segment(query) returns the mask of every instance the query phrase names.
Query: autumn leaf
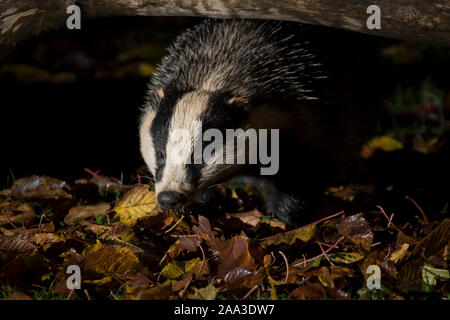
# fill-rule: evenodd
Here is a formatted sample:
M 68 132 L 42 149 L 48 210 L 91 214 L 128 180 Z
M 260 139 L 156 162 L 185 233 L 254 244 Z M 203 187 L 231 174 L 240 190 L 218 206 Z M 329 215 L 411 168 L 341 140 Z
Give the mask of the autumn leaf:
M 133 274 L 141 269 L 140 261 L 130 249 L 121 247 L 117 245 L 105 246 L 99 243 L 95 244 L 95 245 L 88 247 L 83 251 L 83 255 L 86 256 L 86 260 L 84 270 L 89 273 L 90 272 L 94 274 L 109 276 L 113 275 L 119 277 L 123 276 L 125 272 L 128 274 Z
M 38 198 L 42 199 L 55 198 L 55 199 L 62 198 L 71 198 L 72 196 L 67 192 L 71 190 L 70 189 L 69 185 L 65 182 L 57 179 L 45 176 L 34 176 L 23 178 L 16 180 L 11 189 L 11 197 L 18 199 L 23 199 Z
M 24 203 L 16 201 L 9 202 L 7 201 L 0 204 L 0 226 L 7 225 L 11 223 L 24 224 L 29 224 L 34 220 L 35 216 L 35 211 L 32 206 L 28 203 Z
M 340 252 L 342 253 L 337 253 L 328 255 L 329 259 L 333 262 L 338 263 L 344 263 L 349 264 L 360 261 L 364 258 L 364 257 L 365 256 L 355 252 Z
M 409 244 L 407 243 L 403 243 L 400 248 L 392 253 L 388 258 L 388 260 L 393 262 L 396 263 L 397 263 L 403 259 L 407 252 L 409 247 Z
M 219 290 L 216 288 L 211 284 L 207 286 L 199 289 L 194 287 L 193 289 L 194 291 L 193 293 L 188 295 L 188 298 L 192 300 L 215 300 L 217 296 L 217 294 Z
M 403 144 L 399 141 L 391 137 L 387 136 L 383 136 L 379 137 L 376 137 L 371 140 L 362 147 L 361 152 L 361 156 L 364 158 L 368 158 L 372 156 L 376 149 L 379 149 L 387 152 L 396 150 L 403 149 Z
M 300 240 L 303 242 L 307 242 L 311 240 L 314 236 L 316 231 L 316 225 L 309 225 L 286 232 L 276 234 L 272 236 L 259 240 L 260 243 L 265 247 L 277 245 L 282 244 L 286 244 L 290 245 L 294 244 L 296 240 Z
M 2 251 L 8 253 L 16 253 L 14 252 L 20 253 L 29 252 L 37 248 L 36 246 L 28 241 L 22 240 L 19 235 L 18 237 L 17 235 L 13 236 L 8 236 L 0 235 L 0 251 Z
M 147 216 L 156 206 L 156 199 L 154 191 L 150 191 L 147 186 L 136 186 L 136 187 L 127 192 L 122 199 L 118 202 L 114 208 L 116 215 L 120 220 L 122 222 L 128 225 L 135 225 L 138 219 Z
M 72 222 L 88 219 L 92 217 L 96 217 L 101 214 L 105 214 L 112 206 L 108 203 L 102 203 L 94 205 L 83 205 L 74 207 L 70 209 L 68 214 L 64 219 L 66 223 L 74 223 Z
M 249 239 L 244 234 L 238 235 L 240 236 L 235 236 L 231 239 L 220 244 L 220 247 L 212 247 L 214 257 L 219 261 L 217 272 L 217 276 L 222 279 L 227 273 L 237 268 L 246 268 L 254 271 L 257 267 L 253 258 L 250 254 L 249 249 Z
M 373 241 L 374 236 L 369 224 L 362 216 L 356 215 L 344 218 L 337 226 L 337 228 L 340 234 L 346 236 L 351 239 L 357 244 L 361 246 L 364 250 L 369 251 Z

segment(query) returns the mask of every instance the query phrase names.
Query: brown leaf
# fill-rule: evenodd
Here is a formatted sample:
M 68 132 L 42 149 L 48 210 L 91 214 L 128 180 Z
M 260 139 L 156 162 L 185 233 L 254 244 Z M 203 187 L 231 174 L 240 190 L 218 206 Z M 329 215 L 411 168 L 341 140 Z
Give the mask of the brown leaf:
M 417 244 L 413 251 L 412 250 L 411 256 L 415 256 L 420 254 L 423 252 L 426 258 L 433 255 L 444 249 L 445 246 L 449 243 L 450 239 L 450 219 L 447 218 L 443 221 L 431 232 Z
M 23 203 L 16 201 L 11 202 L 5 202 L 0 205 L 0 226 L 5 225 L 12 223 L 23 224 L 28 224 L 34 220 L 35 216 L 35 211 L 32 206 L 28 203 Z
M 171 281 L 167 279 L 167 281 L 157 286 L 145 289 L 134 289 L 130 288 L 131 290 L 126 293 L 122 300 L 167 300 L 172 293 L 172 288 Z
M 374 236 L 369 224 L 362 216 L 355 215 L 345 218 L 338 224 L 337 228 L 339 233 L 346 236 L 351 238 L 354 242 L 361 246 L 364 250 L 369 251 L 372 244 Z
M 246 268 L 252 270 L 256 270 L 256 265 L 249 251 L 249 239 L 243 234 L 221 243 L 221 247 L 210 248 L 213 250 L 213 255 L 218 259 L 219 263 L 217 271 L 217 276 L 222 279 L 226 274 L 236 268 Z
M 65 182 L 57 179 L 45 176 L 35 176 L 23 178 L 16 181 L 11 189 L 11 195 L 13 198 L 22 199 L 38 198 L 43 199 L 56 198 L 54 199 L 63 198 L 71 198 L 71 194 L 67 193 L 70 189 L 69 185 Z
M 92 217 L 96 217 L 101 214 L 105 214 L 107 211 L 111 209 L 111 205 L 108 203 L 102 203 L 94 205 L 83 205 L 70 208 L 68 215 L 64 218 L 65 222 L 70 224 L 78 220 L 78 221 L 88 219 Z
M 321 284 L 308 282 L 307 284 L 300 286 L 295 289 L 289 294 L 288 299 L 290 298 L 300 300 L 315 300 L 324 299 L 325 297 L 325 290 Z
M 38 247 L 28 241 L 25 241 L 21 239 L 19 235 L 11 236 L 6 236 L 0 235 L 0 251 L 2 251 L 8 253 L 22 253 L 31 251 Z

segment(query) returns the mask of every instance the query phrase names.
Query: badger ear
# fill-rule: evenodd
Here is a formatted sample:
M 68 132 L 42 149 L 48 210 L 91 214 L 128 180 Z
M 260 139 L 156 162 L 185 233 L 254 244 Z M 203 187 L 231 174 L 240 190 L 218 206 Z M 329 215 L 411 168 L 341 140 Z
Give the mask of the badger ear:
M 155 91 L 158 97 L 161 99 L 164 97 L 164 92 L 163 87 L 161 87 Z
M 229 99 L 225 102 L 229 105 L 233 104 L 234 103 L 248 103 L 248 99 L 245 97 L 233 97 Z

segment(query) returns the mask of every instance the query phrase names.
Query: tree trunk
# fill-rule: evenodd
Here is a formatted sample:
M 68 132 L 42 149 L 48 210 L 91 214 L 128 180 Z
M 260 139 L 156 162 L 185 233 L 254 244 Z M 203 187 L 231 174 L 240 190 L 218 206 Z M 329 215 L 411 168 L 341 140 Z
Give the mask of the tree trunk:
M 68 16 L 66 10 L 69 5 L 76 4 L 82 8 L 82 18 L 90 18 L 126 15 L 161 16 L 204 16 L 222 18 L 230 18 L 234 17 L 272 19 L 296 21 L 312 24 L 322 25 L 393 38 L 422 41 L 445 45 L 450 45 L 450 0 L 294 0 L 75 0 L 0 0 L 0 58 L 22 40 L 47 30 L 64 27 Z M 367 7 L 374 3 L 381 8 L 381 30 L 369 30 L 366 26 L 366 21 L 370 14 L 366 13 Z

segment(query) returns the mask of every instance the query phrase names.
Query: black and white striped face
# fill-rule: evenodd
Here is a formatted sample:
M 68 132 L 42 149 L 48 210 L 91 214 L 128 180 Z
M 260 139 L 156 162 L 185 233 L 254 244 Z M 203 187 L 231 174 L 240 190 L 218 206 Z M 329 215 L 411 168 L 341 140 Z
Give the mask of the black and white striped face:
M 223 164 L 219 159 L 219 155 L 204 159 L 199 163 L 195 159 L 194 146 L 205 130 L 215 128 L 220 130 L 237 127 L 246 116 L 245 100 L 226 94 L 221 94 L 202 91 L 181 92 L 174 90 L 168 90 L 158 89 L 154 94 L 158 96 L 159 105 L 147 109 L 142 118 L 140 130 L 140 136 L 141 152 L 146 163 L 155 180 L 155 187 L 158 203 L 165 208 L 178 208 L 190 202 L 197 192 L 215 184 L 231 178 L 241 166 L 234 164 Z

